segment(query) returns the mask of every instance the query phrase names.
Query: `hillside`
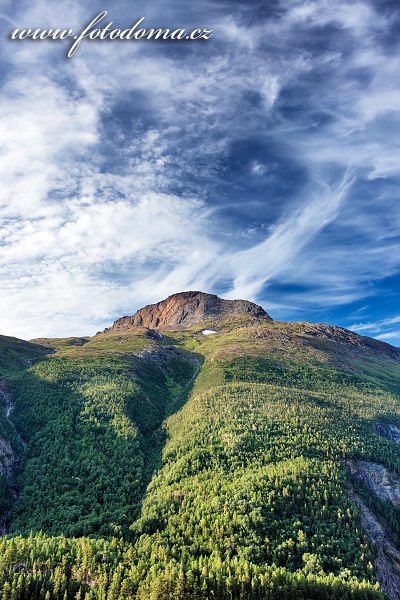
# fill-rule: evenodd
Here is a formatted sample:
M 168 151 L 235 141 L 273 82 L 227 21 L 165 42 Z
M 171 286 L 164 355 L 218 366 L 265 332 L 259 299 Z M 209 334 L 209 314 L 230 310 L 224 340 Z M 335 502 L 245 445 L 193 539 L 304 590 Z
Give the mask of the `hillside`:
M 8 534 L 1 540 L 0 565 L 3 598 L 88 599 L 279 599 L 384 599 L 378 580 L 391 600 L 400 598 L 400 349 L 337 327 L 316 324 L 276 322 L 245 302 L 221 309 L 217 317 L 202 297 L 193 311 L 190 296 L 186 312 L 190 321 L 177 324 L 186 300 L 180 295 L 179 302 L 141 312 L 140 326 L 133 318 L 93 337 L 24 342 L 10 338 L 1 338 L 1 389 L 4 402 L 0 434 L 3 530 Z M 210 325 L 215 333 L 205 336 L 202 331 Z

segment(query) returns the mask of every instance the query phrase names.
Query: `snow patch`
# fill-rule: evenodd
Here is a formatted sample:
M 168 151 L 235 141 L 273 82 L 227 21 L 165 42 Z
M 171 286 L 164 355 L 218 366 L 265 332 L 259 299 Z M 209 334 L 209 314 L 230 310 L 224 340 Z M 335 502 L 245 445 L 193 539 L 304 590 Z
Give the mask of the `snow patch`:
M 202 334 L 207 336 L 208 335 L 217 334 L 217 331 L 209 329 L 204 329 L 206 330 L 202 330 Z

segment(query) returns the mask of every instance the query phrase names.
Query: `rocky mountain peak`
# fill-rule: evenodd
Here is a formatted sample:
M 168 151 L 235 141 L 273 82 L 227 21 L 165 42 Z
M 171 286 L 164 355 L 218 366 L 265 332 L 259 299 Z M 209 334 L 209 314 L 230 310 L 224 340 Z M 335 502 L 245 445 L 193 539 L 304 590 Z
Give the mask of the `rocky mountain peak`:
M 227 320 L 243 316 L 258 319 L 273 320 L 262 307 L 246 300 L 225 300 L 215 295 L 196 291 L 188 291 L 171 295 L 166 299 L 158 303 L 145 306 L 132 315 L 123 317 L 114 322 L 111 328 L 104 331 L 118 331 L 138 326 L 142 326 L 152 329 L 160 329 L 169 330 L 189 328 L 204 323 Z

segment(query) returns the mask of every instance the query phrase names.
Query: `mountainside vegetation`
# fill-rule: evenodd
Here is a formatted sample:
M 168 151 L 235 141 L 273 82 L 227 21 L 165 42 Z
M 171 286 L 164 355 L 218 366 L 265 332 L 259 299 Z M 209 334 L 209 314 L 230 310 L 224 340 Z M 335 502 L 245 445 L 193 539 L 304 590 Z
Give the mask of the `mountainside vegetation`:
M 400 474 L 400 447 L 395 437 L 384 433 L 400 427 L 400 351 L 348 332 L 305 323 L 284 323 L 236 317 L 225 321 L 177 331 L 154 332 L 141 326 L 103 333 L 93 337 L 23 342 L 9 338 L 0 338 L 0 387 L 3 403 L 0 422 L 1 494 L 0 506 L 4 535 L 0 542 L 0 599 L 120 600 L 215 599 L 379 599 L 400 597 L 400 585 L 385 585 L 385 572 L 398 577 L 396 552 L 400 549 L 400 489 L 397 503 L 397 478 Z M 392 479 L 391 495 L 378 495 L 362 472 L 362 465 L 381 466 Z M 385 534 L 378 539 L 365 523 L 370 514 Z M 207 325 L 216 329 L 214 335 L 201 334 Z

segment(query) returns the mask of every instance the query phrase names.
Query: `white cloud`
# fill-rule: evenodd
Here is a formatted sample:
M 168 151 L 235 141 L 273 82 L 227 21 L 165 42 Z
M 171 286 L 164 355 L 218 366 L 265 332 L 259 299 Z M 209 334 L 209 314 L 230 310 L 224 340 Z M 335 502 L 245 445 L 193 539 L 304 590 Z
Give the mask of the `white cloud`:
M 400 155 L 396 138 L 392 133 L 400 98 L 396 85 L 400 62 L 398 53 L 389 54 L 380 40 L 392 17 L 379 15 L 369 2 L 284 2 L 281 18 L 248 22 L 246 14 L 227 17 L 213 7 L 217 42 L 209 45 L 209 52 L 170 53 L 150 44 L 83 44 L 73 60 L 59 59 L 64 50 L 59 44 L 2 42 L 11 67 L 1 91 L 0 133 L 2 141 L 0 217 L 2 221 L 2 244 L 0 248 L 1 306 L 0 332 L 28 336 L 90 332 L 119 311 L 128 312 L 168 294 L 193 287 L 212 291 L 222 277 L 233 281 L 229 296 L 259 297 L 266 283 L 276 279 L 288 284 L 308 280 L 313 290 L 270 299 L 277 308 L 301 306 L 305 312 L 328 301 L 332 305 L 349 302 L 368 294 L 368 280 L 394 274 L 399 265 L 396 235 L 400 214 L 394 193 L 378 187 L 374 199 L 365 198 L 356 183 L 362 180 L 374 186 L 399 176 Z M 219 196 L 222 182 L 236 191 L 229 174 L 231 147 L 248 138 L 266 149 L 278 147 L 292 168 L 301 174 L 285 197 L 274 198 L 276 177 L 287 186 L 285 168 L 274 157 L 242 156 L 248 183 L 265 186 L 253 204 L 245 205 Z M 48 23 L 77 27 L 87 21 L 86 9 L 71 0 L 64 0 L 55 5 L 45 0 L 21 6 L 11 20 L 25 26 L 40 22 L 44 14 Z M 334 44 L 324 49 L 302 46 L 302 35 L 312 41 L 313 31 L 330 24 L 340 34 L 345 52 Z M 235 225 L 237 233 L 225 234 L 225 218 L 231 208 L 239 210 L 252 222 L 262 218 L 267 236 L 247 223 Z M 364 238 L 358 247 L 340 240 Z M 153 19 L 161 9 L 156 1 L 152 6 Z M 390 208 L 390 219 L 383 219 L 384 207 Z M 268 220 L 271 205 L 275 218 Z M 195 190 L 192 181 L 202 182 Z
M 263 175 L 266 171 L 267 169 L 265 165 L 257 161 L 253 161 L 251 165 L 250 166 L 251 173 L 255 175 Z
M 20 76 L 12 79 L 4 86 L 2 93 L 3 107 L 0 118 L 0 134 L 2 141 L 2 159 L 0 165 L 0 177 L 2 182 L 0 201 L 0 216 L 4 218 L 27 216 L 35 218 L 58 211 L 56 203 L 49 201 L 48 195 L 62 189 L 63 194 L 67 194 L 74 183 L 76 172 L 81 170 L 79 161 L 83 159 L 87 150 L 98 141 L 97 126 L 97 110 L 85 100 L 75 100 L 69 97 L 67 91 L 44 76 L 34 77 Z
M 387 340 L 399 340 L 400 338 L 400 331 L 394 331 L 383 334 L 380 334 L 376 336 L 377 338 L 378 339 L 386 341 Z
M 357 324 L 353 324 L 348 327 L 351 331 L 354 331 L 358 333 L 363 332 L 375 332 L 379 331 L 379 327 L 378 324 L 372 323 L 355 323 Z
M 133 299 L 150 302 L 156 289 L 161 295 L 174 291 L 173 287 L 181 282 L 183 286 L 213 259 L 215 249 L 211 243 L 203 248 L 206 211 L 199 201 L 171 196 L 154 194 L 143 197 L 135 203 L 121 202 L 108 203 L 96 201 L 91 204 L 73 201 L 63 208 L 67 221 L 51 218 L 33 221 L 19 222 L 18 231 L 8 230 L 9 235 L 0 260 L 0 277 L 5 284 L 0 293 L 0 301 L 3 308 L 0 323 L 1 333 L 33 337 L 53 334 L 61 329 L 65 335 L 68 327 L 80 334 L 93 330 L 93 321 L 100 319 L 104 322 L 119 307 L 128 310 Z
M 393 329 L 393 325 L 400 323 L 400 315 L 395 315 L 397 316 L 386 318 L 375 322 L 357 323 L 348 326 L 349 329 L 363 335 L 371 336 L 384 341 L 388 341 L 390 343 L 400 345 L 400 331 L 396 329 Z
M 324 185 L 319 194 L 315 193 L 314 197 L 302 207 L 274 229 L 264 242 L 248 250 L 238 253 L 232 260 L 235 277 L 233 287 L 230 296 L 255 297 L 267 281 L 284 273 L 293 260 L 321 229 L 334 220 L 351 184 L 351 180 L 348 173 L 339 185 L 334 188 L 330 188 Z

